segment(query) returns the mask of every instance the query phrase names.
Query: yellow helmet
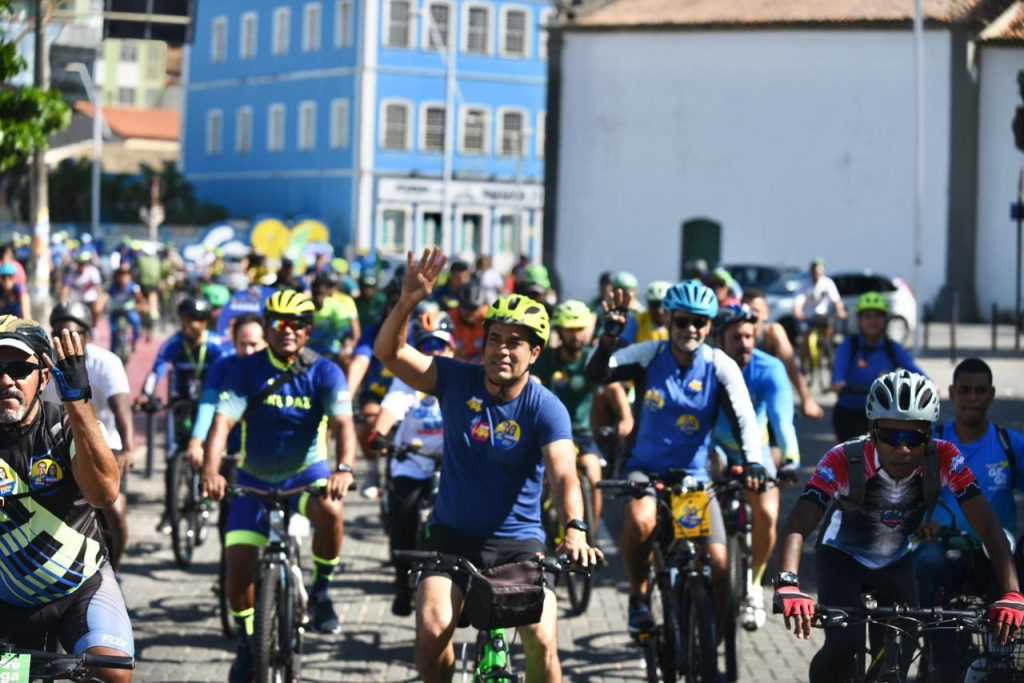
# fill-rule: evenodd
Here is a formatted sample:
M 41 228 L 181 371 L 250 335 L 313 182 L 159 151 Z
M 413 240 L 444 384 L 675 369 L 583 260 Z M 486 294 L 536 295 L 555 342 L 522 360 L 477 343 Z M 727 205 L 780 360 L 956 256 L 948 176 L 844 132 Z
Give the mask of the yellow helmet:
M 586 328 L 592 323 L 593 315 L 590 309 L 583 302 L 576 300 L 568 300 L 559 304 L 554 311 L 552 323 L 554 327 L 569 329 L 581 329 Z
M 521 294 L 498 298 L 489 308 L 485 318 L 485 324 L 496 322 L 524 326 L 531 330 L 543 346 L 546 344 L 550 335 L 550 323 L 546 308 L 540 303 Z
M 267 302 L 265 310 L 266 315 L 281 316 L 286 316 L 312 319 L 316 307 L 310 296 L 292 289 L 286 289 L 274 293 Z
M 858 299 L 856 309 L 857 314 L 867 311 L 877 311 L 887 315 L 889 309 L 888 302 L 882 294 L 873 291 L 862 294 Z

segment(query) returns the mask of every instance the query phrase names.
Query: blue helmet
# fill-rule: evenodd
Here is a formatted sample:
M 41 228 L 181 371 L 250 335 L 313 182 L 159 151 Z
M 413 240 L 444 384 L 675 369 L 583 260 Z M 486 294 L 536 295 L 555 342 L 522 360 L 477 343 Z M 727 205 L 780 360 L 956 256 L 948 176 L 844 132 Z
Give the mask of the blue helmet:
M 718 312 L 719 307 L 717 297 L 713 291 L 698 280 L 688 280 L 673 285 L 668 291 L 662 303 L 663 308 L 668 311 L 683 311 L 696 315 L 714 319 Z
M 716 332 L 722 332 L 730 326 L 739 323 L 755 323 L 759 320 L 747 304 L 736 304 L 722 307 L 714 321 L 714 324 Z

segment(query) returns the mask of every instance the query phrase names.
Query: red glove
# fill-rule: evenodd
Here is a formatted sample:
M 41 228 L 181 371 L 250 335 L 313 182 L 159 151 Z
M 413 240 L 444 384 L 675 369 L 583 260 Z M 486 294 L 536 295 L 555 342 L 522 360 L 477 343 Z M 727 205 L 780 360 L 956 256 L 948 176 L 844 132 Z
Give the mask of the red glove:
M 996 625 L 1004 625 L 1011 626 L 1015 629 L 1019 629 L 1024 623 L 1024 595 L 1017 592 L 1008 592 L 1000 599 L 991 605 L 989 612 L 989 619 Z
M 815 600 L 810 596 L 801 592 L 798 586 L 781 586 L 775 589 L 773 605 L 775 613 L 781 613 L 787 618 L 805 616 L 809 618 L 813 617 L 815 612 Z

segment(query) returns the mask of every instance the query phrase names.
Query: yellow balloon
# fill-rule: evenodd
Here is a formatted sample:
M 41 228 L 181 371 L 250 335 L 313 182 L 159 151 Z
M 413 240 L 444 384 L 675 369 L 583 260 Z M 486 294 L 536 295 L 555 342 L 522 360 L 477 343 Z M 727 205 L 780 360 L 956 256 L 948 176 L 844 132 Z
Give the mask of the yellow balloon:
M 287 226 L 278 219 L 270 218 L 261 221 L 254 226 L 251 235 L 251 243 L 254 251 L 272 259 L 280 258 L 288 247 L 291 240 L 291 232 Z
M 328 228 L 322 222 L 311 219 L 307 219 L 300 222 L 293 227 L 293 232 L 298 233 L 300 231 L 308 231 L 305 242 L 324 243 L 329 242 L 330 237 Z

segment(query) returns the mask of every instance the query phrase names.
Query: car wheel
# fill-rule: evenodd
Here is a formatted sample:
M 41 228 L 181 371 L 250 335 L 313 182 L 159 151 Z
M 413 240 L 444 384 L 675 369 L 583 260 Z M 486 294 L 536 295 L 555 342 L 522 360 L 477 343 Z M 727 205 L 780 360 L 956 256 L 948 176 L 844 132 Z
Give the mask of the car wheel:
M 908 321 L 903 316 L 892 316 L 887 325 L 887 331 L 889 338 L 902 345 L 906 346 L 910 340 L 910 329 Z

